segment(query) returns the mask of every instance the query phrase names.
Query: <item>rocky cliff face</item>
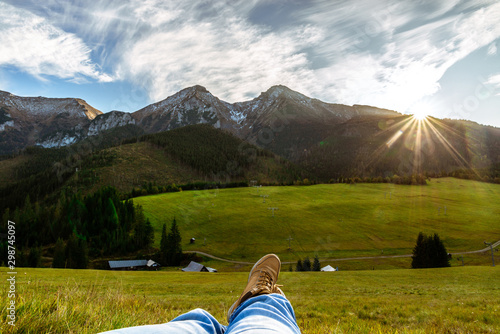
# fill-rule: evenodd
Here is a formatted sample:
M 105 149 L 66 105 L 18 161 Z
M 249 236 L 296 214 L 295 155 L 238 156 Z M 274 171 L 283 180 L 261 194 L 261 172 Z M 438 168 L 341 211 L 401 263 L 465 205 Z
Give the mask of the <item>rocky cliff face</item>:
M 36 144 L 46 148 L 53 147 L 67 146 L 89 137 L 98 135 L 104 131 L 120 127 L 131 124 L 136 124 L 135 119 L 128 113 L 117 111 L 112 111 L 105 114 L 99 114 L 87 124 L 83 125 L 78 125 L 69 129 L 54 132 L 47 136 L 38 140 Z
M 0 153 L 11 153 L 30 145 L 34 145 L 47 138 L 55 136 L 59 137 L 57 146 L 71 144 L 78 139 L 67 135 L 67 132 L 72 129 L 81 128 L 87 125 L 102 112 L 92 107 L 83 100 L 72 98 L 21 97 L 6 92 L 0 91 Z

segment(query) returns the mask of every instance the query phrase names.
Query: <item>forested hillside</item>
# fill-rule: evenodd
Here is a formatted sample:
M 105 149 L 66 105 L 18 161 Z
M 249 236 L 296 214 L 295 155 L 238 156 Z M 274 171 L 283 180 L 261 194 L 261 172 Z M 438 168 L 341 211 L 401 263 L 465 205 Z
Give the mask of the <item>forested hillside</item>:
M 21 265 L 27 265 L 29 256 L 36 258 L 43 254 L 51 256 L 54 246 L 62 243 L 66 245 L 65 255 L 73 248 L 77 258 L 87 254 L 92 258 L 113 254 L 128 254 L 148 247 L 152 241 L 152 230 L 140 207 L 135 206 L 130 198 L 149 194 L 216 187 L 248 186 L 252 180 L 266 184 L 291 184 L 298 178 L 304 177 L 299 169 L 282 158 L 244 142 L 230 134 L 207 125 L 195 125 L 164 133 L 136 137 L 123 141 L 121 135 L 128 136 L 137 130 L 132 126 L 113 129 L 103 137 L 99 136 L 69 147 L 54 149 L 31 147 L 16 156 L 6 157 L 0 163 L 0 177 L 4 181 L 0 190 L 0 207 L 3 217 L 0 233 L 5 233 L 7 221 L 12 220 L 18 223 L 17 229 L 19 237 L 16 241 L 20 251 Z M 69 259 L 69 263 L 75 266 L 83 266 L 84 260 Z
M 297 156 L 293 160 L 321 180 L 335 179 L 348 177 L 371 178 L 414 175 L 422 175 L 435 177 L 452 176 L 490 182 L 500 182 L 500 128 L 487 127 L 468 121 L 428 119 L 419 123 L 415 121 L 408 115 L 393 119 L 382 119 L 374 117 L 355 118 L 341 125 L 332 126 L 328 131 L 328 135 Z

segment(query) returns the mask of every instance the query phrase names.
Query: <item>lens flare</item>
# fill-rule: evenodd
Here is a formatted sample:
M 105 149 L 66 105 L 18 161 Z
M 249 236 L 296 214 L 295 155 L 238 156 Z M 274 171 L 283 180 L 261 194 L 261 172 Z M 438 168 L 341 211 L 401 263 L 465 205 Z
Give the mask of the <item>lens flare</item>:
M 421 121 L 425 120 L 428 116 L 426 113 L 422 112 L 418 112 L 413 115 L 413 116 L 417 121 Z

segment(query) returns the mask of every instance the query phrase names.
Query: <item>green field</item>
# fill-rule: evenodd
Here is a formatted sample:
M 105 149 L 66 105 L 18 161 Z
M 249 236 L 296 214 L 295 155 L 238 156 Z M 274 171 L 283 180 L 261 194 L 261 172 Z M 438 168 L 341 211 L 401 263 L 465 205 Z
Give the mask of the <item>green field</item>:
M 498 284 L 499 272 L 498 267 L 460 267 L 456 268 L 417 270 L 351 271 L 331 273 L 294 273 L 282 272 L 279 283 L 284 285 L 283 290 L 294 307 L 299 326 L 304 334 L 345 333 L 498 333 L 500 329 L 500 288 Z M 6 321 L 7 283 L 0 286 L 2 299 L 0 333 L 91 333 L 128 326 L 166 322 L 183 313 L 198 307 L 206 309 L 224 324 L 227 310 L 244 288 L 248 273 L 222 273 L 140 272 L 117 272 L 89 270 L 42 269 L 19 268 L 16 280 L 16 325 L 13 329 Z M 7 268 L 0 268 L 1 278 L 5 283 L 7 275 Z
M 450 178 L 428 180 L 428 186 L 412 186 L 388 184 L 339 184 L 304 186 L 245 188 L 180 192 L 135 198 L 134 202 L 143 206 L 155 229 L 155 244 L 159 246 L 161 226 L 165 223 L 170 226 L 172 219 L 176 217 L 183 239 L 183 250 L 204 252 L 223 258 L 252 262 L 267 253 L 276 253 L 285 261 L 293 262 L 300 258 L 318 256 L 325 262 L 338 266 L 345 265 L 333 259 L 364 256 L 411 254 L 418 232 L 439 234 L 449 252 L 471 251 L 484 248 L 483 240 L 494 241 L 500 240 L 500 226 L 498 222 L 500 215 L 500 185 Z M 393 259 L 385 268 L 410 266 L 410 259 Z M 270 207 L 279 207 L 273 218 Z M 191 237 L 197 238 L 196 244 L 188 244 Z M 264 204 L 261 195 L 268 195 Z M 372 264 L 367 264 L 364 268 L 371 268 Z

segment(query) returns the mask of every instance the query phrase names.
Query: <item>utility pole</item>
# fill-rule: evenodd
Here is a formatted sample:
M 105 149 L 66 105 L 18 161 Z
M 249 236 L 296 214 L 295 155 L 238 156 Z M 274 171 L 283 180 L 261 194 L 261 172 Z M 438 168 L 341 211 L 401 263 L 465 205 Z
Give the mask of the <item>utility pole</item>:
M 275 210 L 279 210 L 279 208 L 277 207 L 270 207 L 267 209 L 272 210 L 272 215 L 274 218 L 274 212 Z
M 291 240 L 293 240 L 293 239 L 290 235 L 288 239 L 285 239 L 289 241 L 289 246 L 288 248 L 290 251 L 291 247 Z
M 269 195 L 261 195 L 259 196 L 263 198 L 263 203 L 267 203 L 265 201 L 265 199 L 269 197 Z
M 484 244 L 489 246 L 491 251 L 492 260 L 492 264 L 493 268 L 495 266 L 494 259 L 494 254 L 493 243 L 489 243 L 485 241 L 484 240 Z

